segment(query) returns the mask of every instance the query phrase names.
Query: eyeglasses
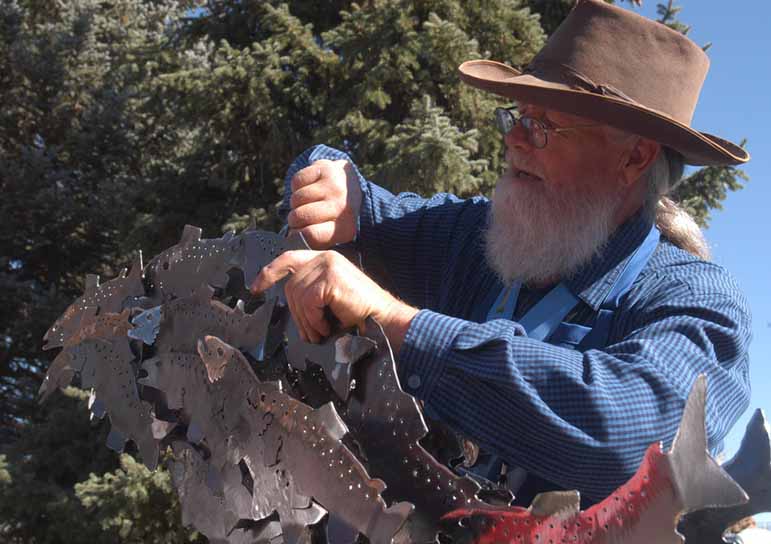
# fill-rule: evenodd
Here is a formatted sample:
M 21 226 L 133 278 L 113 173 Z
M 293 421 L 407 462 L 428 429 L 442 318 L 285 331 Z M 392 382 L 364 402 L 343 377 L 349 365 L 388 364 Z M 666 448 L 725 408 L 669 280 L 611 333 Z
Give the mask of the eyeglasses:
M 537 149 L 542 149 L 548 144 L 548 132 L 559 133 L 577 129 L 599 126 L 599 124 L 594 124 L 578 125 L 570 127 L 546 127 L 543 122 L 528 116 L 520 115 L 516 108 L 495 108 L 495 126 L 505 137 L 518 123 L 527 131 L 529 143 Z

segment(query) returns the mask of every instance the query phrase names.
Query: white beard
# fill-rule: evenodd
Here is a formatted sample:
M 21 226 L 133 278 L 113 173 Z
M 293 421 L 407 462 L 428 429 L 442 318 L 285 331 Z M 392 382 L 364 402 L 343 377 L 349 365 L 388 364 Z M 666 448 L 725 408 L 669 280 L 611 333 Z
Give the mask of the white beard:
M 508 170 L 498 182 L 495 189 L 485 237 L 487 262 L 505 285 L 518 280 L 524 283 L 543 284 L 570 277 L 581 266 L 602 250 L 614 228 L 613 217 L 623 197 L 621 191 L 598 190 L 598 184 L 583 185 L 566 190 L 555 190 L 545 182 L 513 178 Z

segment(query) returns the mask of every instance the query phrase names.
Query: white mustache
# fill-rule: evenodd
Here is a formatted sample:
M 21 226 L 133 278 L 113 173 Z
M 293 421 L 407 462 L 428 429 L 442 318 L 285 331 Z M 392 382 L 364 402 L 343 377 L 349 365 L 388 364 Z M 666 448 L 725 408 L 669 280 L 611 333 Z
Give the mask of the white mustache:
M 534 165 L 530 164 L 531 161 L 522 160 L 520 157 L 515 158 L 509 151 L 506 151 L 505 156 L 507 168 L 504 174 L 512 177 L 516 177 L 516 174 L 521 171 L 541 179 L 545 179 L 544 173 Z

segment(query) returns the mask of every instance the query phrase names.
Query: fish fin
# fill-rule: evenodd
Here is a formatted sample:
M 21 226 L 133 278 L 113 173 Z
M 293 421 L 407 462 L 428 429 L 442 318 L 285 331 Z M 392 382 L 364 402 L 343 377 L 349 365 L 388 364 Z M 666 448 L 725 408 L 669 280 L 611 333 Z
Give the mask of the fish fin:
M 370 541 L 374 544 L 391 544 L 396 534 L 403 526 L 407 519 L 414 510 L 414 505 L 408 502 L 399 502 L 393 504 L 382 513 L 377 516 L 378 520 L 378 526 L 367 531 Z
M 708 453 L 707 446 L 705 418 L 706 400 L 706 378 L 703 374 L 698 376 L 688 397 L 679 428 L 670 450 L 666 456 L 672 476 L 673 484 L 683 505 L 683 513 L 708 507 L 731 506 L 747 502 L 748 498 L 745 492 L 718 464 Z
M 747 426 L 738 451 L 732 459 L 723 465 L 723 469 L 740 484 L 749 497 L 749 502 L 741 508 L 742 512 L 756 513 L 767 512 L 771 507 L 771 441 L 768 424 L 762 410 L 757 409 Z
M 87 274 L 85 281 L 85 294 L 95 290 L 99 287 L 100 283 L 100 279 L 99 275 L 91 274 Z
M 540 493 L 534 497 L 529 508 L 533 515 L 544 517 L 564 514 L 569 515 L 577 514 L 580 509 L 580 496 L 578 491 L 553 491 Z
M 761 480 L 767 482 L 771 482 L 771 438 L 769 434 L 769 427 L 762 409 L 757 409 L 747 426 L 738 451 L 732 459 L 722 466 L 734 479 L 743 484 Z M 769 492 L 771 492 L 771 485 L 767 485 Z
M 212 287 L 206 284 L 204 284 L 195 289 L 195 290 L 191 295 L 200 301 L 207 301 L 212 299 L 215 291 Z
M 334 440 L 340 440 L 348 433 L 348 429 L 340 417 L 333 403 L 330 401 L 315 410 L 315 414 L 319 422 L 322 422 L 326 430 Z
M 141 250 L 137 250 L 137 255 L 134 260 L 132 264 L 131 270 L 129 276 L 134 278 L 141 279 L 143 276 L 143 271 L 144 267 L 143 262 L 143 255 Z
M 201 228 L 190 225 L 185 225 L 183 231 L 179 244 L 182 245 L 187 245 L 195 242 L 200 241 L 202 232 Z

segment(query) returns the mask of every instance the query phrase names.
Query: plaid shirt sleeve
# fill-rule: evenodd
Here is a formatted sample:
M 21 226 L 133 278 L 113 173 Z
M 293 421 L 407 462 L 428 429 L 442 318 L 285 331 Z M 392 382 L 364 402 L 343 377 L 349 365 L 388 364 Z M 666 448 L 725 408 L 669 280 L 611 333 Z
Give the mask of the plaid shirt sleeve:
M 388 277 L 401 296 L 422 309 L 413 320 L 398 357 L 398 371 L 405 390 L 430 405 L 434 413 L 459 432 L 475 440 L 509 462 L 569 489 L 577 489 L 589 499 L 598 500 L 608 495 L 635 472 L 648 445 L 663 439 L 668 445 L 674 437 L 690 387 L 698 374 L 705 373 L 708 381 L 707 426 L 711 448 L 716 448 L 749 402 L 748 349 L 751 327 L 748 307 L 736 284 L 721 267 L 693 259 L 680 259 L 681 252 L 669 244 L 661 244 L 646 276 L 637 282 L 616 313 L 607 348 L 581 352 L 528 338 L 519 323 L 502 319 L 478 323 L 479 291 L 491 288 L 485 283 L 478 235 L 483 209 L 479 200 L 463 201 L 443 194 L 427 200 L 413 195 L 393 195 L 361 179 L 366 201 L 360 218 L 359 245 L 386 266 Z

